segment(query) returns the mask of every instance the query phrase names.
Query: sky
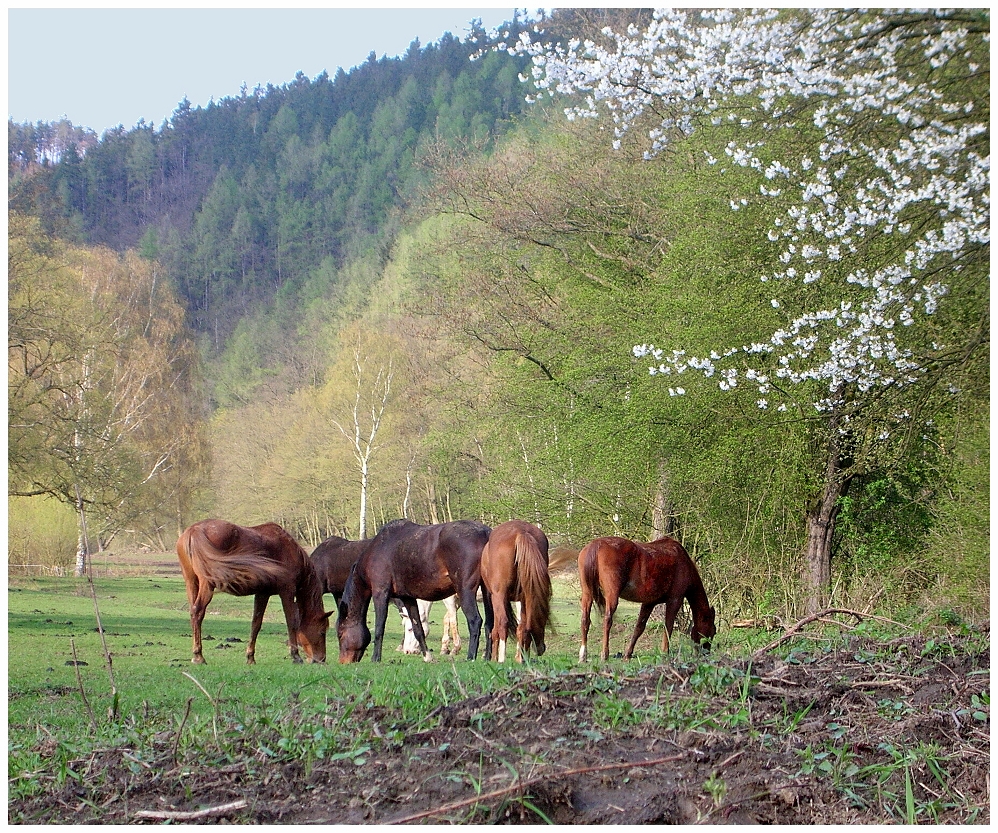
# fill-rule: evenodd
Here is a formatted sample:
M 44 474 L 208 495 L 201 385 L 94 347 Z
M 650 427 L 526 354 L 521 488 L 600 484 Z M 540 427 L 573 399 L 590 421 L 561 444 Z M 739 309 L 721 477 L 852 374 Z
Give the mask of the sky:
M 8 117 L 16 122 L 56 121 L 65 116 L 76 126 L 89 127 L 99 135 L 120 124 L 129 130 L 142 119 L 158 129 L 185 96 L 193 106 L 206 106 L 210 100 L 238 96 L 244 82 L 251 91 L 257 84 L 280 86 L 291 81 L 299 70 L 312 80 L 324 70 L 332 77 L 340 66 L 346 71 L 364 62 L 373 50 L 379 57 L 401 55 L 417 37 L 423 47 L 438 40 L 446 31 L 462 40 L 468 35 L 471 20 L 478 18 L 488 30 L 512 19 L 514 9 L 424 8 L 310 8 L 298 1 L 293 9 L 231 8 L 162 8 L 8 8 Z

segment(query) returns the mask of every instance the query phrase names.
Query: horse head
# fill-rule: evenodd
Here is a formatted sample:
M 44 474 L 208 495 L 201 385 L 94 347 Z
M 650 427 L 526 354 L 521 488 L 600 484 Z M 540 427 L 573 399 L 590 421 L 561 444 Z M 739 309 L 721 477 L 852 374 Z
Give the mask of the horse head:
M 316 663 L 326 663 L 326 636 L 332 611 L 304 620 L 297 633 L 297 643 L 304 651 L 309 662 Z
M 371 631 L 367 625 L 367 611 L 370 600 L 370 592 L 364 594 L 354 566 L 351 571 L 338 606 L 337 634 L 339 643 L 339 663 L 346 664 L 360 661 L 372 639 Z
M 715 614 L 715 609 L 707 606 L 704 610 L 693 610 L 693 624 L 690 633 L 690 637 L 694 642 L 702 647 L 704 651 L 709 651 L 711 646 L 711 640 L 716 635 Z

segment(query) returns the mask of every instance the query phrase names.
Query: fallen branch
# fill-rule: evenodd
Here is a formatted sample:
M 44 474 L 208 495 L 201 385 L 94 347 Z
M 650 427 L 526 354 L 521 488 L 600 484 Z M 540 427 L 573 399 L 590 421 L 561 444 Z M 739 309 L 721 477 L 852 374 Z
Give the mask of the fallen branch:
M 392 825 L 405 824 L 432 816 L 440 816 L 473 805 L 483 803 L 527 789 L 537 784 L 573 776 L 608 771 L 653 766 L 680 760 L 684 758 L 684 753 L 657 759 L 642 761 L 634 761 L 569 770 L 556 773 L 547 773 L 522 782 L 518 781 L 511 786 L 438 808 L 387 822 Z
M 240 799 L 229 803 L 194 811 L 141 810 L 135 813 L 135 819 L 182 821 L 191 821 L 211 817 L 227 815 L 232 812 L 243 809 L 248 806 L 246 799 Z
M 877 616 L 852 610 L 839 608 L 829 608 L 801 619 L 788 629 L 780 637 L 764 647 L 757 650 L 752 656 L 753 661 L 760 659 L 764 654 L 789 640 L 804 627 L 829 615 L 841 614 L 854 616 L 860 622 L 866 619 L 873 619 L 897 625 L 902 624 L 892 620 Z

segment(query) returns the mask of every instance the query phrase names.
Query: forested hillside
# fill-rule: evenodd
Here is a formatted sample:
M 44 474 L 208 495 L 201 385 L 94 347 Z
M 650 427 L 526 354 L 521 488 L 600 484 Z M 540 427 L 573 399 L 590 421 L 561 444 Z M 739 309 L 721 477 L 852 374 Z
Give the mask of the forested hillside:
M 247 524 L 276 519 L 311 546 L 331 533 L 359 538 L 395 516 L 426 523 L 471 516 L 492 524 L 516 516 L 542 525 L 553 542 L 579 548 L 596 535 L 678 536 L 697 560 L 723 619 L 786 617 L 823 604 L 984 616 L 988 605 L 989 428 L 988 13 L 784 13 L 715 20 L 638 10 L 573 10 L 556 13 L 538 34 L 514 21 L 493 41 L 480 30 L 336 73 L 238 93 L 202 108 L 183 102 L 163 125 L 113 129 L 98 139 L 68 125 L 9 125 L 11 535 L 42 517 L 55 528 L 51 498 L 91 521 L 81 552 L 123 537 L 169 548 L 179 528 L 208 514 Z

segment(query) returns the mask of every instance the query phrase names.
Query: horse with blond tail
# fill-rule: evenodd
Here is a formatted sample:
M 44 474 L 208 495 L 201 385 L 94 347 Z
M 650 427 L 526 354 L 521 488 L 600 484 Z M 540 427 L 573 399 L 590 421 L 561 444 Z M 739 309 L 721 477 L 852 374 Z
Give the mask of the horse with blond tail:
M 249 643 L 246 654 L 247 664 L 255 664 L 255 646 L 269 600 L 274 594 L 279 596 L 284 610 L 291 658 L 296 663 L 301 663 L 299 645 L 310 662 L 326 662 L 326 634 L 331 613 L 324 612 L 322 586 L 308 555 L 290 533 L 274 522 L 246 528 L 217 518 L 207 519 L 189 526 L 178 538 L 177 552 L 188 595 L 193 644 L 192 663 L 203 664 L 201 629 L 207 607 L 216 591 L 242 596 L 254 596 L 254 606 Z
M 549 572 L 548 539 L 539 528 L 523 521 L 512 520 L 494 527 L 482 554 L 481 571 L 483 587 L 491 598 L 494 620 L 486 645 L 486 657 L 505 662 L 506 642 L 514 628 L 517 640 L 516 661 L 521 663 L 533 645 L 539 657 L 545 650 L 544 632 L 549 625 L 552 590 Z M 522 603 L 519 624 L 512 608 L 513 600 Z

